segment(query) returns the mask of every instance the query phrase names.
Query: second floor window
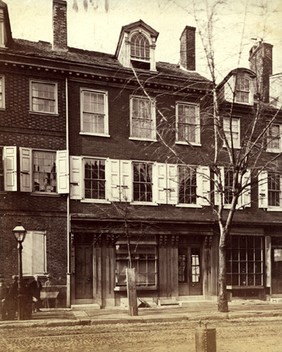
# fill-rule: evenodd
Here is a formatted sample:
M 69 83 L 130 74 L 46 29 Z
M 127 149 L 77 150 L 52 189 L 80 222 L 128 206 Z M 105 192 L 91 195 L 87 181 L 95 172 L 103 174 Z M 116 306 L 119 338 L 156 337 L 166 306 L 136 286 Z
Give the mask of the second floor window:
M 248 78 L 244 77 L 238 77 L 236 78 L 235 89 L 235 101 L 238 103 L 249 103 L 250 99 L 250 81 Z
M 267 145 L 267 150 L 273 152 L 280 152 L 281 150 L 281 137 L 280 139 L 281 128 L 279 124 L 274 124 L 270 126 L 268 130 Z
M 105 187 L 106 183 L 105 174 L 105 160 L 103 160 L 88 158 L 90 159 L 84 159 L 84 180 L 85 198 L 88 199 L 97 199 L 95 200 L 105 199 Z
M 179 203 L 188 204 L 196 204 L 197 200 L 197 183 L 196 172 L 196 168 L 194 167 L 179 166 Z
M 152 181 L 152 171 L 153 165 L 149 163 L 141 162 L 134 162 L 133 165 L 133 200 L 136 201 L 148 202 L 152 202 L 152 190 L 153 186 Z
M 4 148 L 0 147 L 0 192 L 4 191 L 4 173 L 3 156 L 3 149 Z
M 131 45 L 131 57 L 137 59 L 145 60 L 149 60 L 150 58 L 150 48 L 148 39 L 144 36 L 144 34 L 138 32 L 133 34 L 130 41 Z
M 5 92 L 4 77 L 2 76 L 0 76 L 0 108 L 5 108 Z
M 56 163 L 56 152 L 38 151 L 33 151 L 33 192 L 39 192 L 56 193 L 57 191 Z
M 233 171 L 231 170 L 224 170 L 224 204 L 230 204 L 232 203 L 233 193 Z
M 57 84 L 55 83 L 48 82 L 30 81 L 31 98 L 30 96 L 31 102 L 31 111 L 34 112 L 42 113 L 57 114 L 58 110 L 57 104 L 58 106 L 57 95 Z
M 98 135 L 108 135 L 108 96 L 107 92 L 103 91 L 99 91 L 82 89 L 81 92 L 81 131 L 85 133 L 93 134 Z
M 199 108 L 197 105 L 193 104 L 181 103 L 177 103 L 176 108 L 176 119 L 177 127 L 176 125 L 177 136 L 176 140 L 179 142 L 195 143 L 200 144 L 200 127 Z
M 144 97 L 131 97 L 130 102 L 131 129 L 131 137 L 135 138 L 146 139 L 151 139 L 151 140 L 156 138 L 155 123 L 155 103 L 149 99 Z
M 269 172 L 268 175 L 268 205 L 271 206 L 275 207 L 279 207 L 282 205 L 281 198 L 281 179 L 279 174 L 271 172 Z
M 232 118 L 231 122 L 230 119 L 231 118 L 224 118 L 223 121 L 223 128 L 229 147 L 232 147 L 232 142 L 234 148 L 240 148 L 240 119 L 238 118 Z

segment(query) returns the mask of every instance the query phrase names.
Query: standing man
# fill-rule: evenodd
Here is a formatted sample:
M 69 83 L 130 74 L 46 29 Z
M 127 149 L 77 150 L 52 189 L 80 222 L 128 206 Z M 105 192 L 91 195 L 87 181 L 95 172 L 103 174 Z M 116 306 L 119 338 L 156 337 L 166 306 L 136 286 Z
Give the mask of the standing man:
M 40 293 L 42 289 L 42 285 L 39 279 L 39 276 L 35 274 L 34 279 L 30 284 L 29 286 L 31 290 L 32 297 L 36 298 L 35 299 L 35 312 L 36 312 L 40 311 L 41 305 Z

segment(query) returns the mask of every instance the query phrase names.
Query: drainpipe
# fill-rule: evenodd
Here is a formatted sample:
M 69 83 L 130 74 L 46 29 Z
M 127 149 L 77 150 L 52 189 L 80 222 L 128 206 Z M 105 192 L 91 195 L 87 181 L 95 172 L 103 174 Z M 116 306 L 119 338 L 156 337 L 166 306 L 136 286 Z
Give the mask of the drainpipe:
M 70 195 L 68 192 L 66 203 L 67 201 L 66 207 L 67 205 L 67 269 L 66 278 L 67 282 L 66 305 L 67 307 L 71 307 L 71 254 L 71 243 L 70 238 L 71 234 L 70 213 Z M 68 158 L 69 156 L 69 110 L 68 103 L 69 105 L 68 98 L 68 78 L 66 78 L 65 81 L 65 89 L 66 111 L 66 147 Z

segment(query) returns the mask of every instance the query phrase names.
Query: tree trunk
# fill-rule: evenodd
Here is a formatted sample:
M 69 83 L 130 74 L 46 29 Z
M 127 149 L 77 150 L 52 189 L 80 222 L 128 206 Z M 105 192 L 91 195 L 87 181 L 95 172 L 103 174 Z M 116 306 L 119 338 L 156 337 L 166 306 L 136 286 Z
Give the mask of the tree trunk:
M 226 285 L 226 248 L 224 243 L 224 245 L 220 244 L 219 247 L 219 271 L 218 280 L 219 286 L 218 291 L 219 289 L 218 296 L 218 311 L 223 312 L 227 312 L 229 311 L 228 306 L 228 301 Z
M 127 268 L 126 270 L 127 290 L 128 303 L 129 313 L 130 316 L 138 316 L 137 296 L 136 287 L 136 283 L 135 268 Z

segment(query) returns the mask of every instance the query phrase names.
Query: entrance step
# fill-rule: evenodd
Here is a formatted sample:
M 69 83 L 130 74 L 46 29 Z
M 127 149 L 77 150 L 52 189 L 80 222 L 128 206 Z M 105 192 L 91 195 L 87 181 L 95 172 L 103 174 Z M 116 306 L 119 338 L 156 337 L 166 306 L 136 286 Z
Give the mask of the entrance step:
M 158 300 L 158 305 L 161 306 L 171 306 L 171 305 L 175 306 L 179 306 L 179 301 L 178 301 L 175 299 L 162 299 L 162 298 Z
M 94 304 L 95 303 L 91 304 L 77 304 L 71 305 L 71 309 L 75 311 L 92 310 L 100 310 L 101 308 L 99 304 Z

